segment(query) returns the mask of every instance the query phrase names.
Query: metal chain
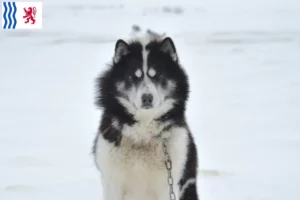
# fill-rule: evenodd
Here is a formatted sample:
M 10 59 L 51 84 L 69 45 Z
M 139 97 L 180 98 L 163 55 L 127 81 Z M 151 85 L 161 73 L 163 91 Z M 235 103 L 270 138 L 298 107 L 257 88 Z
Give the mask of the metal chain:
M 171 171 L 172 169 L 172 162 L 170 156 L 170 155 L 167 150 L 167 146 L 166 141 L 165 139 L 161 138 L 163 145 L 163 149 L 165 157 L 165 165 L 168 172 L 168 177 L 167 181 L 168 179 L 169 190 L 170 200 L 176 200 L 176 198 L 173 188 L 173 179 Z

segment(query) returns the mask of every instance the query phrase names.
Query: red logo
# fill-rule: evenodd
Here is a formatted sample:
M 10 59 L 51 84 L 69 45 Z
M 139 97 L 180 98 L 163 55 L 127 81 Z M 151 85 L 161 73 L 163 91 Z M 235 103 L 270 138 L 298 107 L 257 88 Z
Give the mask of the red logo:
M 32 22 L 31 24 L 35 24 L 36 20 L 35 21 L 35 17 L 37 10 L 36 12 L 36 7 L 28 7 L 27 11 L 26 8 L 24 8 L 25 16 L 22 17 L 26 19 L 25 24 L 29 23 L 30 19 Z

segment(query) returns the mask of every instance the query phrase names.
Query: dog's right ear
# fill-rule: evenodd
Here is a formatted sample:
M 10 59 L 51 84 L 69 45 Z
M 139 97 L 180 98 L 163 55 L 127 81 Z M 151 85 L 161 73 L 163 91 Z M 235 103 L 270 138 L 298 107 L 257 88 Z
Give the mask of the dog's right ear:
M 115 49 L 114 59 L 113 57 L 114 63 L 115 63 L 119 62 L 121 58 L 129 53 L 129 51 L 128 44 L 124 41 L 120 39 L 116 42 Z

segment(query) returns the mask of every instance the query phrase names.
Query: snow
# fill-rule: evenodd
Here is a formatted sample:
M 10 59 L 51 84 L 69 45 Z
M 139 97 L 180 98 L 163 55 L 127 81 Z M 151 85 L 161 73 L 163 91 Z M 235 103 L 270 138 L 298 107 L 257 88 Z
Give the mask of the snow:
M 92 141 L 97 130 L 100 114 L 94 105 L 94 80 L 111 58 L 115 41 L 119 38 L 130 37 L 131 25 L 138 24 L 143 29 L 150 28 L 158 32 L 166 32 L 174 39 L 181 60 L 190 77 L 191 93 L 187 112 L 187 116 L 198 147 L 200 171 L 198 188 L 201 200 L 300 200 L 300 121 L 300 50 L 300 2 L 296 0 L 281 0 L 245 1 L 231 0 L 215 1 L 178 0 L 126 1 L 116 0 L 104 1 L 53 0 L 44 2 L 44 14 L 43 29 L 38 31 L 0 31 L 0 200 L 102 199 L 102 191 L 99 172 L 95 168 L 91 152 Z

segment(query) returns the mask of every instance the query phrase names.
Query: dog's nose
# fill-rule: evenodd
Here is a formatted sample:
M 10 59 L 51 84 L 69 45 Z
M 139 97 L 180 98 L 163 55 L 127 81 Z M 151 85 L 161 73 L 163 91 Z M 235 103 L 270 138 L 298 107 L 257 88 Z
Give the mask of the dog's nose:
M 142 106 L 146 108 L 148 108 L 152 107 L 153 97 L 153 95 L 151 94 L 143 94 L 142 97 Z

